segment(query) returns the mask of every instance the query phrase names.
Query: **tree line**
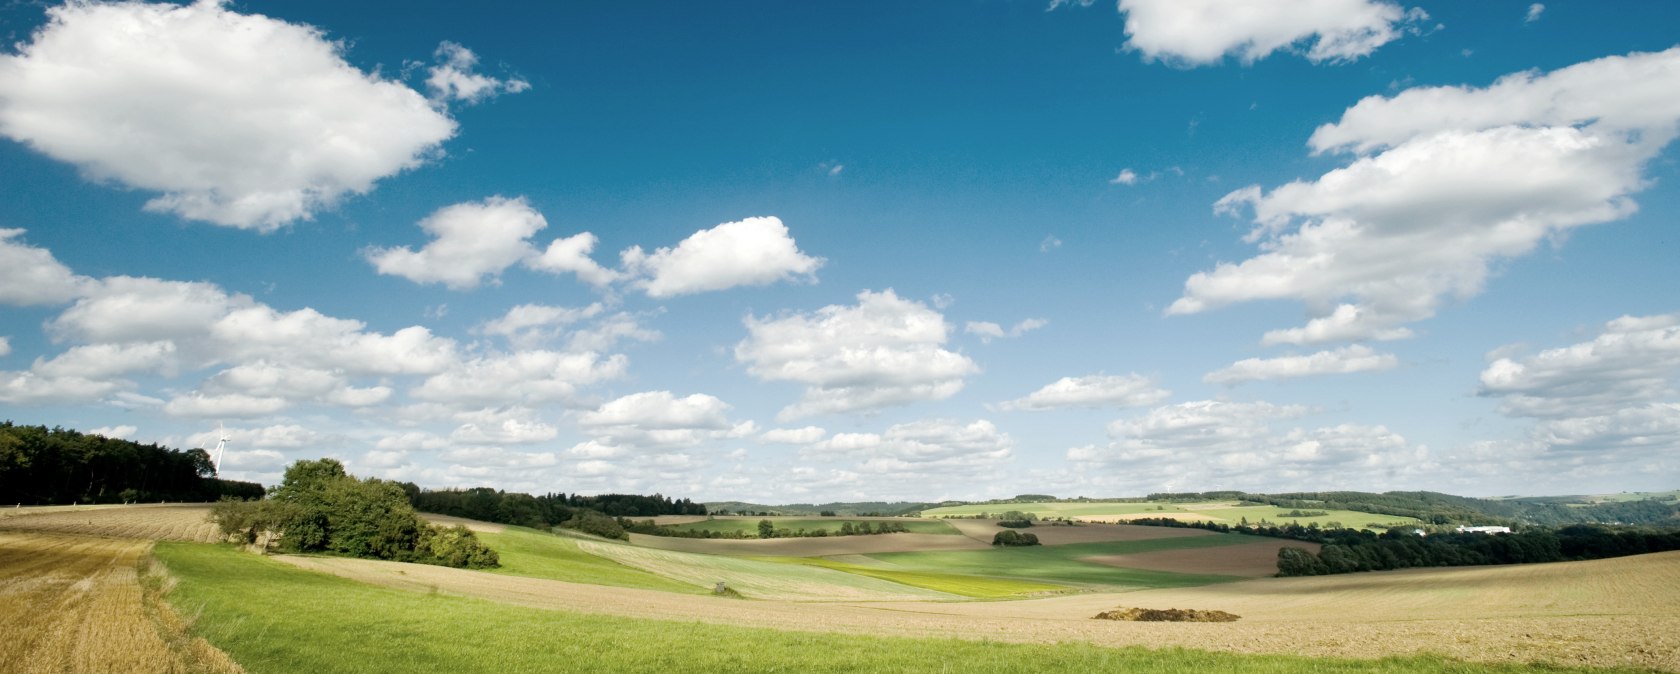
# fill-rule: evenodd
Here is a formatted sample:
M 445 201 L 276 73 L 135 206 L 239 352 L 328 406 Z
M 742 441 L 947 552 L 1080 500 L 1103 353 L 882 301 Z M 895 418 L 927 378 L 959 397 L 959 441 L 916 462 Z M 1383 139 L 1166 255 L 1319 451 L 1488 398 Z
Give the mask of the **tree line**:
M 1534 528 L 1507 534 L 1460 533 L 1435 533 L 1419 536 L 1412 527 L 1394 527 L 1381 534 L 1361 529 L 1321 528 L 1316 525 L 1232 525 L 1216 522 L 1186 522 L 1165 518 L 1132 519 L 1129 524 L 1205 529 L 1212 531 L 1285 538 L 1322 544 L 1317 555 L 1303 548 L 1285 547 L 1279 551 L 1279 576 L 1319 575 L 1423 567 L 1466 566 L 1588 560 L 1675 550 L 1680 550 L 1680 530 L 1578 524 L 1555 528 Z
M 607 494 L 588 496 L 579 494 L 551 493 L 536 496 L 487 488 L 424 490 L 411 483 L 401 483 L 411 505 L 418 511 L 546 530 L 556 526 L 563 526 L 584 511 L 593 511 L 611 519 L 668 515 L 707 515 L 706 506 L 686 498 L 674 500 L 663 495 Z
M 226 497 L 245 499 L 261 498 L 264 492 L 261 484 L 217 479 L 214 463 L 203 449 L 177 450 L 154 444 L 145 444 L 54 427 L 18 425 L 0 421 L 0 504 L 53 505 L 78 503 L 207 502 Z

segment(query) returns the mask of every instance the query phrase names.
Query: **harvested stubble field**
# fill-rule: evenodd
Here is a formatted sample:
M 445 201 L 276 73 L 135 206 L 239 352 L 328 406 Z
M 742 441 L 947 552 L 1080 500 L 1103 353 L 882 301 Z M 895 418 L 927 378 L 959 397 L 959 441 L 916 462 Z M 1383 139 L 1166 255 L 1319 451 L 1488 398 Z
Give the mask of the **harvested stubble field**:
M 207 504 L 139 504 L 123 506 L 94 506 L 3 509 L 8 515 L 0 519 L 0 530 L 73 534 L 143 540 L 171 540 L 193 542 L 216 542 L 220 537 L 216 525 L 208 519 L 211 507 Z
M 1070 544 L 1148 540 L 1216 535 L 1216 533 L 1198 529 L 1158 527 L 1112 524 L 1084 524 L 1077 526 L 1040 525 L 1015 531 L 1033 533 L 1042 544 L 1051 546 Z M 998 519 L 952 519 L 948 521 L 964 535 L 988 546 L 995 535 L 1008 529 L 997 525 Z
M 49 533 L 0 532 L 0 635 L 0 671 L 12 673 L 55 672 L 59 673 L 239 672 L 243 670 L 206 642 L 186 635 L 187 624 L 159 600 L 162 582 L 142 588 L 140 569 L 151 542 Z
M 1316 522 L 1322 526 L 1332 522 L 1339 522 L 1348 527 L 1369 528 L 1374 524 L 1387 525 L 1416 524 L 1417 520 L 1413 518 L 1343 510 L 1326 510 L 1324 515 L 1305 517 L 1287 517 L 1288 509 L 1271 506 L 1244 505 L 1232 502 L 1166 503 L 1072 502 L 970 505 L 937 508 L 924 511 L 924 516 L 949 518 L 970 517 L 984 513 L 997 514 L 1009 510 L 1032 513 L 1042 518 L 1067 518 L 1086 522 L 1113 523 L 1145 518 L 1170 518 L 1185 521 L 1211 521 L 1237 525 L 1246 518 L 1250 523 L 1258 523 L 1263 519 L 1276 524 L 1294 522 L 1304 525 Z
M 464 595 L 523 606 L 637 617 L 710 622 L 798 631 L 901 635 L 1041 643 L 1078 641 L 1107 646 L 1174 646 L 1222 651 L 1364 658 L 1433 653 L 1470 661 L 1502 663 L 1548 662 L 1585 666 L 1630 666 L 1680 672 L 1680 552 L 1608 560 L 1520 566 L 1399 571 L 1312 578 L 1269 578 L 1193 588 L 1079 595 L 1009 602 L 834 602 L 744 601 L 526 579 L 441 568 L 335 558 L 285 558 L 289 563 L 365 582 L 420 591 Z M 1149 606 L 1228 611 L 1244 617 L 1234 624 L 1139 623 L 1092 620 L 1092 615 L 1123 606 Z

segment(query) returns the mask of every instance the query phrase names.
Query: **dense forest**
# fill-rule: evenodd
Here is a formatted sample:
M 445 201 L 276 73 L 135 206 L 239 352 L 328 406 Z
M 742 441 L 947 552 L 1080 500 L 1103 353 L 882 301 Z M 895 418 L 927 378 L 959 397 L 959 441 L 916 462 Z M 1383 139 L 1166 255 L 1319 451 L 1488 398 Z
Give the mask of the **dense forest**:
M 263 497 L 261 484 L 216 479 L 212 459 L 203 449 L 179 450 L 57 428 L 15 425 L 9 421 L 0 423 L 0 504 L 49 505 L 80 503 L 170 502 L 209 502 L 225 497 L 248 499 Z
M 1495 500 L 1464 497 L 1426 491 L 1373 493 L 1361 492 L 1305 492 L 1274 494 L 1254 494 L 1237 491 L 1150 494 L 1149 501 L 1188 502 L 1215 500 L 1236 500 L 1285 508 L 1349 510 L 1415 518 L 1431 524 L 1531 525 L 1558 526 L 1572 524 L 1680 525 L 1680 505 L 1651 500 L 1585 505 L 1570 505 L 1543 498 L 1530 500 L 1520 499 Z
M 424 490 L 411 483 L 403 483 L 402 487 L 407 493 L 411 505 L 418 511 L 542 529 L 563 525 L 577 517 L 580 511 L 593 511 L 613 518 L 650 517 L 662 515 L 707 515 L 707 507 L 685 498 L 674 500 L 661 495 L 608 494 L 589 496 L 576 494 L 552 493 L 536 496 L 523 493 L 513 493 L 487 488 Z
M 1316 554 L 1303 548 L 1286 547 L 1279 551 L 1279 576 L 1320 575 L 1420 567 L 1465 566 L 1587 560 L 1680 550 L 1680 531 L 1576 524 L 1554 529 L 1538 528 L 1506 534 L 1462 533 L 1436 533 L 1420 536 L 1407 527 L 1396 527 L 1383 534 L 1357 529 L 1323 529 L 1313 525 L 1230 525 L 1214 522 L 1184 522 L 1166 517 L 1131 520 L 1128 524 L 1204 529 L 1221 532 L 1268 536 L 1321 543 L 1321 551 Z

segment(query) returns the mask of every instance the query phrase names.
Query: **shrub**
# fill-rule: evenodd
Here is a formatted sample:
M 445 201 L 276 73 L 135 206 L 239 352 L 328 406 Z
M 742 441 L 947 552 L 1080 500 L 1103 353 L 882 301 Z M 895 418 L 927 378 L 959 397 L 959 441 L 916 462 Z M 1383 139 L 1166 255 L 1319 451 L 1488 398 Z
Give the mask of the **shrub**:
M 572 518 L 562 523 L 561 527 L 609 539 L 628 540 L 628 535 L 623 525 L 618 521 L 602 513 L 592 510 L 583 509 L 576 511 Z
M 1030 546 L 1041 545 L 1036 535 L 1029 533 L 1022 533 L 1011 530 L 1007 530 L 997 533 L 994 537 L 991 545 L 998 546 Z

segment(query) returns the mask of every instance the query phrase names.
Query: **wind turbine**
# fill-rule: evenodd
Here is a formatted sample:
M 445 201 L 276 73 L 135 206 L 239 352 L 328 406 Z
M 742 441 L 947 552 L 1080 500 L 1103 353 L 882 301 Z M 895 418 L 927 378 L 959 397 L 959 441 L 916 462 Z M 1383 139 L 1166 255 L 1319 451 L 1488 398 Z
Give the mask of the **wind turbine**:
M 215 449 L 215 454 L 214 465 L 218 478 L 220 475 L 220 467 L 225 450 L 226 444 L 229 439 L 225 433 L 225 429 L 222 423 L 218 421 L 218 443 Z

